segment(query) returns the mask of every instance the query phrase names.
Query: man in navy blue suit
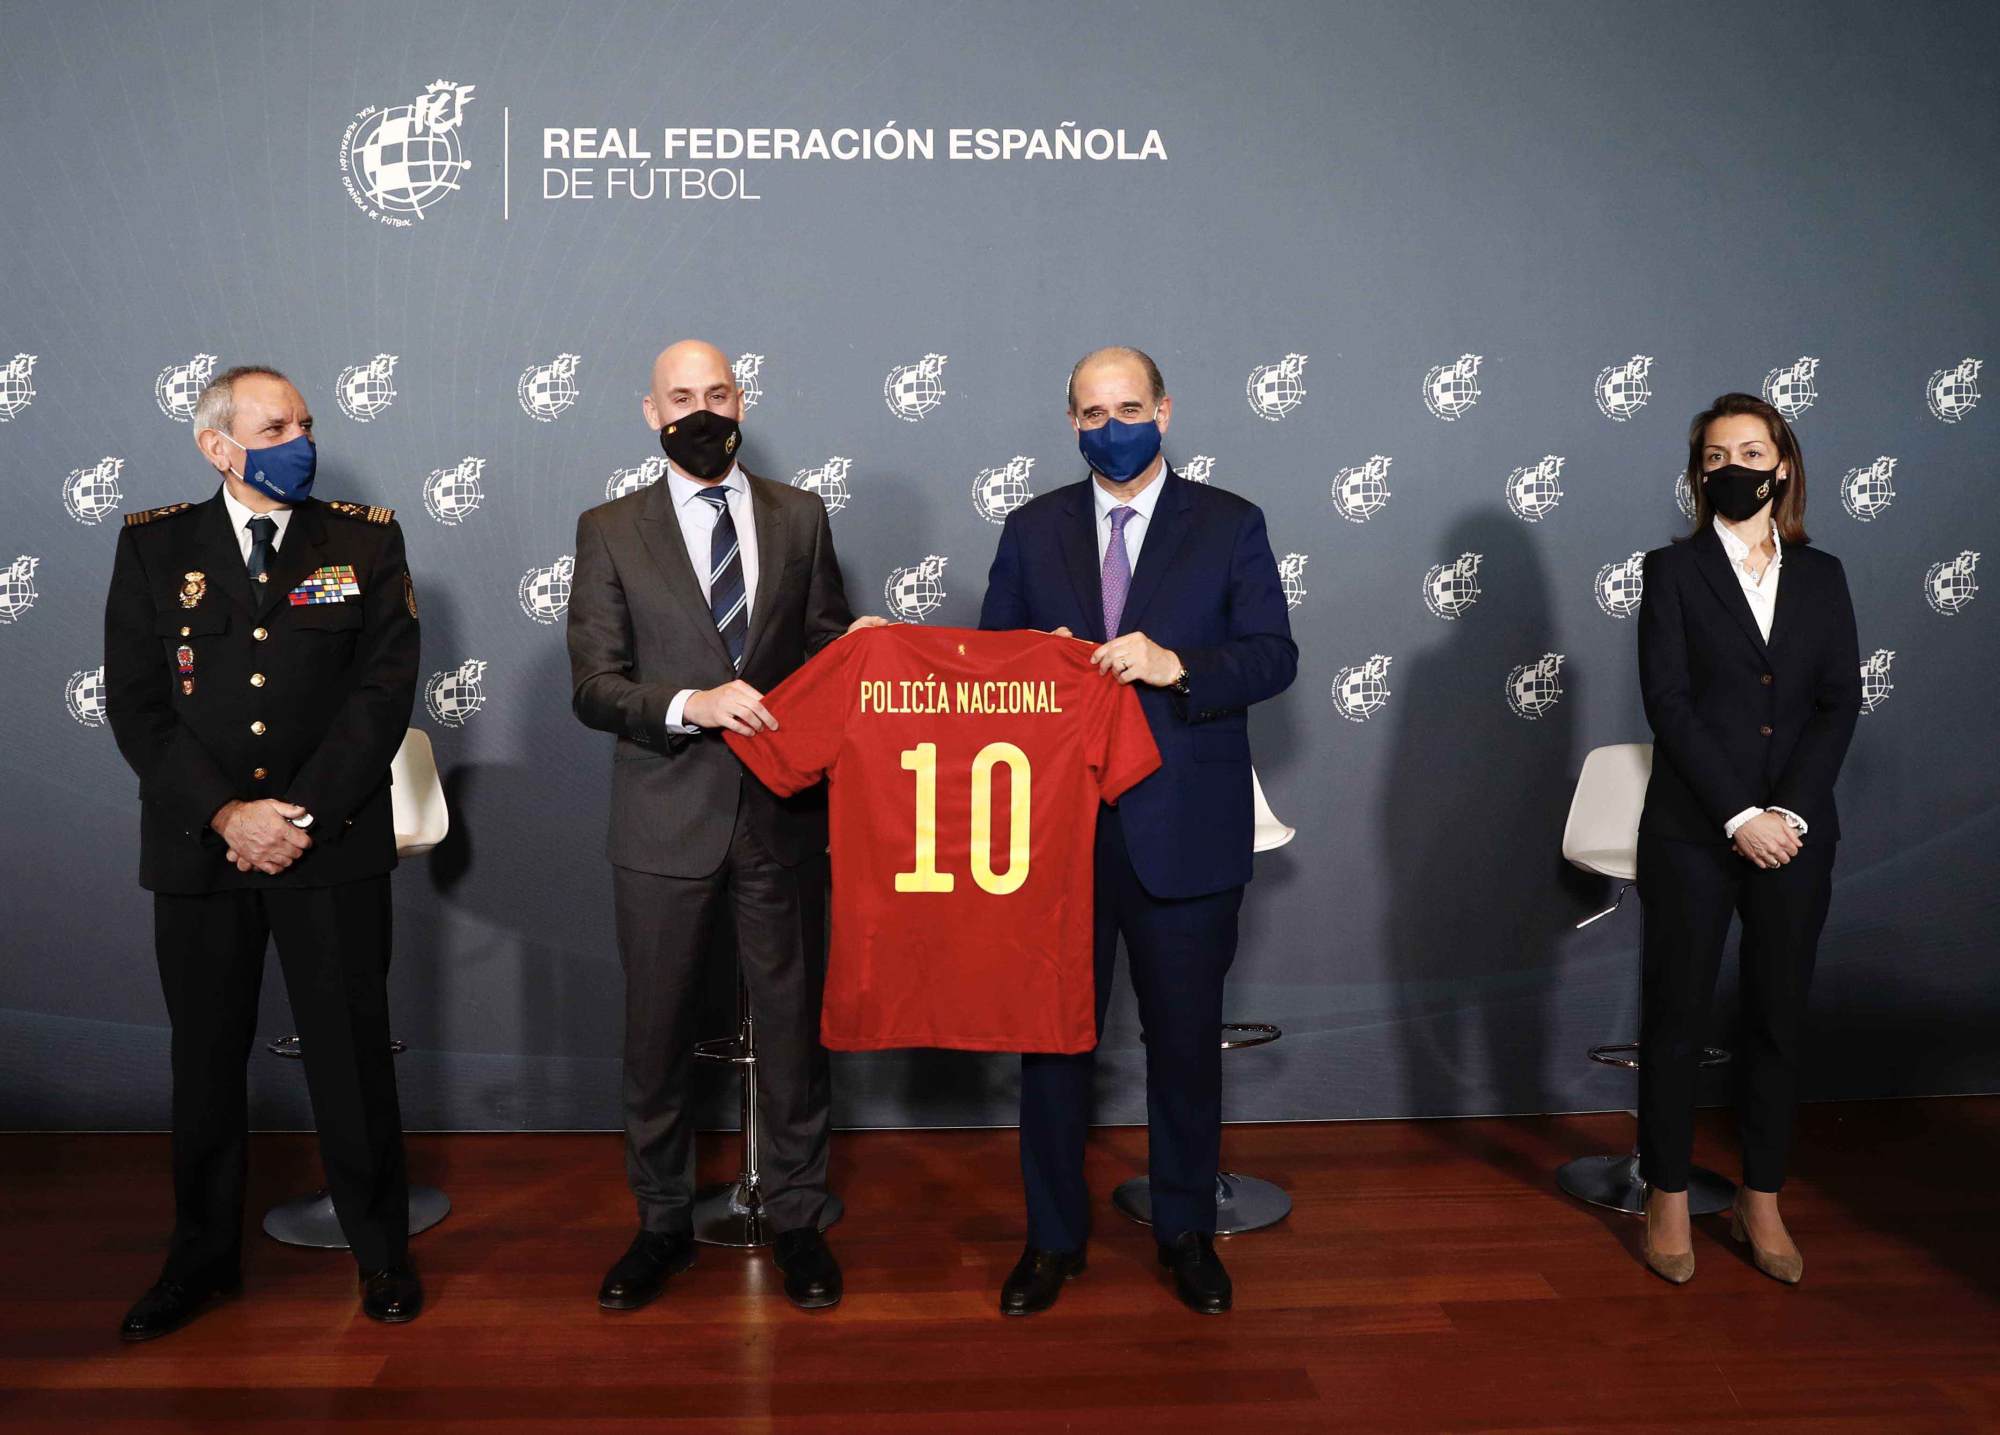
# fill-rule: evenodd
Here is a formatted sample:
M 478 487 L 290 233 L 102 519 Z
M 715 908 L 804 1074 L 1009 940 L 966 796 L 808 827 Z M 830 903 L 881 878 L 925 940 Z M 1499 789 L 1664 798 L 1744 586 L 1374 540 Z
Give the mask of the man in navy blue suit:
M 1232 1285 L 1213 1248 L 1220 1135 L 1220 1033 L 1223 980 L 1236 952 L 1238 911 L 1251 873 L 1253 807 L 1247 709 L 1289 687 L 1298 663 L 1282 589 L 1260 509 L 1232 493 L 1182 479 L 1159 453 L 1173 407 L 1156 364 L 1140 350 L 1116 346 L 1089 353 L 1071 372 L 1067 413 L 1092 476 L 1033 500 L 1008 516 L 990 572 L 979 626 L 986 629 L 1038 628 L 1097 641 L 1093 660 L 1107 678 L 1135 686 L 1163 761 L 1160 768 L 1099 814 L 1095 851 L 1095 967 L 1098 1028 L 1102 1030 L 1118 939 L 1123 936 L 1146 1037 L 1151 1206 L 1161 1256 L 1184 1303 L 1205 1314 L 1229 1310 Z M 1023 1055 L 1020 1147 L 1029 1221 L 1027 1248 L 1002 1289 L 1001 1312 L 1024 1316 L 1052 1306 L 1065 1281 L 1084 1270 L 1090 1206 L 1083 1168 L 1095 1055 Z

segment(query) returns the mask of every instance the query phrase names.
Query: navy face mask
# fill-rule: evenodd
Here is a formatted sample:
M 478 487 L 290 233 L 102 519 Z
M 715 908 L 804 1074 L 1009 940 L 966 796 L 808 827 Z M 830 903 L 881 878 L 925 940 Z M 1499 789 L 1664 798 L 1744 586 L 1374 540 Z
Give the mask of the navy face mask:
M 1137 477 L 1151 464 L 1161 448 L 1162 434 L 1157 422 L 1151 419 L 1136 423 L 1128 423 L 1112 418 L 1096 429 L 1078 429 L 1078 443 L 1080 452 L 1094 472 L 1115 483 L 1125 483 Z
M 316 473 L 316 447 L 309 435 L 303 434 L 283 444 L 253 450 L 241 444 L 225 433 L 223 437 L 244 450 L 243 481 L 279 502 L 289 504 L 303 501 L 310 496 Z

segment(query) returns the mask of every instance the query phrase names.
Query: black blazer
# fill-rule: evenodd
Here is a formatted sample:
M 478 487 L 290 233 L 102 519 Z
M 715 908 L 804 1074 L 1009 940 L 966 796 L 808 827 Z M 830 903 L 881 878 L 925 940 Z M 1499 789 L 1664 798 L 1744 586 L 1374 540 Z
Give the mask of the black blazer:
M 608 856 L 618 866 L 686 879 L 708 876 L 722 864 L 740 809 L 782 864 L 793 865 L 827 848 L 825 792 L 822 786 L 782 800 L 751 779 L 715 729 L 693 736 L 665 731 L 665 713 L 676 691 L 719 686 L 737 676 L 688 558 L 666 477 L 643 490 L 586 511 L 579 517 L 567 631 L 574 714 L 589 727 L 615 734 Z M 823 500 L 811 492 L 750 475 L 746 469 L 760 566 L 740 678 L 765 693 L 843 633 L 851 620 Z
M 389 509 L 313 500 L 295 505 L 267 584 L 252 583 L 220 490 L 206 501 L 129 514 L 119 538 L 105 613 L 106 714 L 118 747 L 140 780 L 140 883 L 154 892 L 181 893 L 336 885 L 386 873 L 397 863 L 389 785 L 390 764 L 408 729 L 418 674 L 420 633 L 400 528 Z M 278 876 L 241 872 L 224 860 L 226 844 L 207 824 L 224 802 L 276 797 L 301 805 L 314 816 L 306 856 Z M 360 592 L 337 601 L 294 605 L 287 596 L 319 569 L 346 567 Z
M 1840 836 L 1833 789 L 1860 711 L 1861 687 L 1856 626 L 1843 567 L 1831 554 L 1803 545 L 1785 546 L 1770 640 L 1762 638 L 1719 537 L 1711 526 L 1685 542 L 1647 553 L 1638 630 L 1639 666 L 1645 712 L 1655 734 L 1655 756 L 1640 831 L 1681 840 L 1722 843 L 1725 821 L 1747 807 L 1785 807 L 1809 825 L 1808 842 L 1833 842 Z

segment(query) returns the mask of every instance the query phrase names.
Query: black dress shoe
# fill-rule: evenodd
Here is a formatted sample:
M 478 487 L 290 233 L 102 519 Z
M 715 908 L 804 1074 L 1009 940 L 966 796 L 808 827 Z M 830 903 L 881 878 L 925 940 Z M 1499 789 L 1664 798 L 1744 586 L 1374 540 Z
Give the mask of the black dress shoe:
M 420 1280 L 412 1267 L 405 1263 L 362 1276 L 362 1311 L 368 1318 L 383 1323 L 402 1323 L 415 1319 L 423 1307 L 423 1292 Z
M 1172 1244 L 1159 1246 L 1160 1263 L 1173 1271 L 1177 1295 L 1190 1309 L 1203 1314 L 1220 1314 L 1231 1310 L 1233 1295 L 1230 1279 L 1214 1249 L 1213 1236 L 1207 1233 L 1185 1232 Z
M 1028 1246 L 1003 1284 L 1000 1300 L 1000 1312 L 1007 1316 L 1024 1316 L 1045 1311 L 1055 1303 L 1066 1281 L 1083 1272 L 1086 1266 L 1084 1253 L 1044 1250 Z
M 798 1308 L 810 1310 L 829 1308 L 839 1303 L 844 1292 L 841 1269 L 817 1226 L 806 1226 L 778 1233 L 773 1242 L 773 1260 L 783 1274 L 785 1294 Z
M 640 1309 L 659 1296 L 668 1277 L 686 1271 L 693 1263 L 697 1254 L 691 1233 L 664 1233 L 641 1230 L 635 1236 L 627 1251 L 611 1268 L 601 1284 L 598 1296 L 599 1307 L 607 1310 L 628 1311 Z
M 189 1284 L 163 1277 L 134 1304 L 123 1319 L 119 1331 L 120 1339 L 129 1342 L 147 1341 L 167 1334 L 188 1323 L 215 1298 L 236 1295 L 240 1290 L 240 1283 L 232 1280 L 225 1284 L 201 1283 Z

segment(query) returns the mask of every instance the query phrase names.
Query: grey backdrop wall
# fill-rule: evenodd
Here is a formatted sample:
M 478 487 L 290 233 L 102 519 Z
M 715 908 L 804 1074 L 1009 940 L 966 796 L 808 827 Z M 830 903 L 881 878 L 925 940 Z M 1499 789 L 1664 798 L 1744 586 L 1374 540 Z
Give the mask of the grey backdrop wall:
M 1635 1029 L 1637 912 L 1571 933 L 1604 894 L 1557 854 L 1571 782 L 1590 746 L 1643 738 L 1625 560 L 1685 527 L 1674 492 L 1688 417 L 1720 390 L 1766 386 L 1800 415 L 1815 539 L 1846 561 L 1875 675 L 1840 793 L 1848 833 L 1815 996 L 1814 1096 L 1939 1092 L 2000 1087 L 1990 929 L 1996 908 L 1995 609 L 1972 556 L 2000 543 L 2000 400 L 1974 397 L 1996 334 L 2000 13 L 1988 5 L 886 4 L 199 3 L 8 5 L 0 64 L 0 361 L 0 563 L 0 688 L 5 695 L 0 1124 L 162 1126 L 168 1042 L 136 867 L 136 787 L 101 723 L 99 614 L 120 514 L 212 491 L 179 406 L 206 363 L 272 362 L 294 375 L 320 417 L 322 494 L 397 507 L 424 602 L 425 674 L 465 674 L 418 707 L 445 769 L 453 837 L 399 872 L 395 999 L 406 1116 L 420 1127 L 614 1126 L 621 994 L 602 847 L 610 753 L 569 716 L 559 586 L 576 516 L 658 452 L 638 410 L 650 355 L 675 336 L 705 336 L 744 357 L 750 466 L 822 487 L 856 608 L 883 612 L 891 573 L 944 558 L 932 624 L 974 621 L 997 530 L 979 510 L 1081 475 L 1060 405 L 1066 367 L 1092 345 L 1135 342 L 1159 357 L 1176 400 L 1169 455 L 1263 505 L 1294 588 L 1300 680 L 1252 721 L 1263 786 L 1298 840 L 1259 861 L 1228 1010 L 1285 1026 L 1281 1044 L 1230 1060 L 1231 1118 L 1316 1118 L 1622 1106 L 1630 1087 L 1580 1054 Z M 839 1060 L 838 1115 L 848 1125 L 1011 1121 L 1013 1063 L 934 1052 Z M 1122 994 L 1106 1042 L 1103 1117 L 1141 1117 L 1137 1028 Z M 296 1068 L 252 1061 L 260 1123 L 306 1119 Z M 263 1034 L 290 1029 L 274 974 Z

